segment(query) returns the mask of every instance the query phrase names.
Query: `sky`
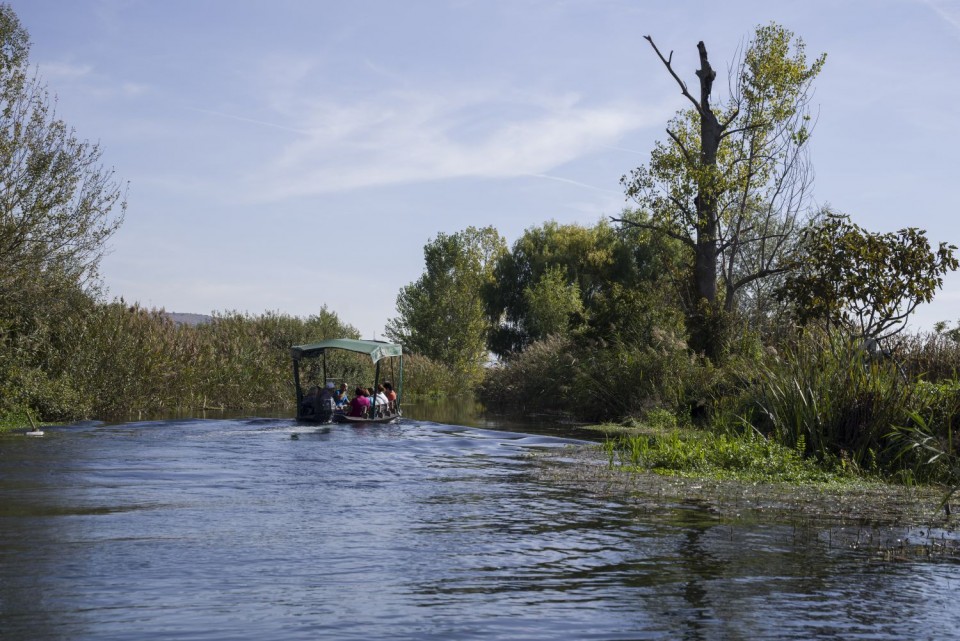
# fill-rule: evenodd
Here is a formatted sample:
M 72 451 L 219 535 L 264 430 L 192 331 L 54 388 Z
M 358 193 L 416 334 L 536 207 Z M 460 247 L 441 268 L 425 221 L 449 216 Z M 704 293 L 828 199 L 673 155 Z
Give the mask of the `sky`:
M 597 0 L 9 0 L 32 40 L 31 61 L 57 101 L 57 114 L 83 138 L 101 144 L 104 164 L 128 185 L 126 217 L 100 267 L 109 296 L 181 313 L 276 311 L 307 318 L 325 306 L 368 338 L 380 338 L 401 289 L 423 273 L 423 246 L 438 234 L 492 225 L 512 244 L 526 229 L 550 221 L 591 225 L 628 207 L 619 182 L 622 175 L 647 162 L 671 115 L 689 105 L 643 36 L 650 34 L 688 84 L 696 86 L 697 42 L 703 40 L 721 78 L 758 25 L 776 21 L 804 39 L 809 56 L 828 54 L 811 103 L 818 121 L 811 142 L 815 206 L 829 205 L 871 231 L 887 232 L 910 226 L 925 229 L 931 241 L 960 244 L 960 213 L 957 209 L 960 83 L 960 0 L 655 1 Z M 929 329 L 938 320 L 960 320 L 960 274 L 951 274 L 934 302 L 918 309 L 912 328 Z

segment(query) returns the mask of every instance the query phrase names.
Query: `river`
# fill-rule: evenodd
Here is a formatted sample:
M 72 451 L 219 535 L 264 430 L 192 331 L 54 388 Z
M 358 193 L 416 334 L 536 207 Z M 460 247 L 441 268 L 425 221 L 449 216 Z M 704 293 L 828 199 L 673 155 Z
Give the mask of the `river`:
M 543 429 L 506 431 L 410 419 L 386 426 L 310 426 L 284 418 L 216 418 L 49 427 L 44 438 L 0 435 L 0 639 L 98 640 L 461 639 L 942 639 L 960 636 L 960 612 L 955 597 L 960 567 L 946 560 L 881 561 L 872 553 L 830 544 L 823 536 L 781 523 L 726 521 L 697 506 L 673 505 L 654 510 L 541 480 L 533 454 L 581 442 Z

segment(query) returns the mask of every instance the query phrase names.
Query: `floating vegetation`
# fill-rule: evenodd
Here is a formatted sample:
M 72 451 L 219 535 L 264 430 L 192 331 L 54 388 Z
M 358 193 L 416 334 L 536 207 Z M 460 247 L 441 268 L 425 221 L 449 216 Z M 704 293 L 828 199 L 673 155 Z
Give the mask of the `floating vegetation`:
M 876 480 L 838 476 L 828 481 L 758 481 L 740 475 L 674 474 L 631 465 L 610 465 L 609 446 L 580 446 L 556 452 L 544 452 L 533 455 L 535 474 L 545 481 L 612 498 L 642 512 L 659 512 L 680 507 L 702 511 L 719 523 L 766 522 L 790 525 L 796 537 L 805 537 L 810 543 L 864 552 L 871 559 L 885 561 L 931 558 L 960 559 L 960 534 L 956 517 L 947 515 L 940 506 L 944 490 L 938 487 L 893 485 Z

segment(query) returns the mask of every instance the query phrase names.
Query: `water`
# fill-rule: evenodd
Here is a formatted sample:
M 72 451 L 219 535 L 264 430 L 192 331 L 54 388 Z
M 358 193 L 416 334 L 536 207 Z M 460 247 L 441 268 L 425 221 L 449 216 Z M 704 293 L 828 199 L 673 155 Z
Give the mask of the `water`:
M 668 506 L 652 510 L 539 480 L 532 452 L 565 447 L 572 439 L 405 420 L 396 425 L 318 427 L 272 418 L 165 421 L 53 428 L 40 440 L 13 435 L 0 437 L 0 638 L 112 640 L 363 639 L 940 639 L 960 636 L 960 611 L 953 595 L 960 582 L 960 568 L 947 561 L 878 562 L 871 554 L 830 545 L 823 536 L 778 523 L 725 522 L 696 506 Z

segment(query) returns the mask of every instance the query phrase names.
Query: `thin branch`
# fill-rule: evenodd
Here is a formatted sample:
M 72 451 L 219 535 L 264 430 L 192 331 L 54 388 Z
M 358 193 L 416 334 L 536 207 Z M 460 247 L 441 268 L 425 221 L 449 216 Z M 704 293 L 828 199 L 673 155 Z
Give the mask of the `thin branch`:
M 692 248 L 695 248 L 695 242 L 688 236 L 679 233 L 673 230 L 650 223 L 640 222 L 622 218 L 611 217 L 609 219 L 613 222 L 617 222 L 635 228 L 645 229 L 666 235 L 667 236 L 679 241 Z
M 672 59 L 673 51 L 670 52 L 669 58 L 665 58 L 654 42 L 651 36 L 648 35 L 643 37 L 650 43 L 656 53 L 668 70 L 680 87 L 684 96 L 688 99 L 702 116 L 704 112 L 703 108 L 700 104 L 689 92 L 686 83 L 683 82 L 675 71 L 672 66 Z
M 666 132 L 670 137 L 677 145 L 680 149 L 686 161 L 691 164 L 695 163 L 695 161 L 685 146 L 678 137 L 678 136 L 668 129 L 667 128 Z

